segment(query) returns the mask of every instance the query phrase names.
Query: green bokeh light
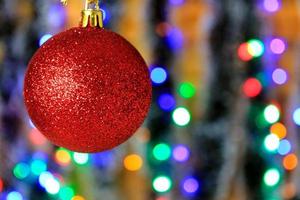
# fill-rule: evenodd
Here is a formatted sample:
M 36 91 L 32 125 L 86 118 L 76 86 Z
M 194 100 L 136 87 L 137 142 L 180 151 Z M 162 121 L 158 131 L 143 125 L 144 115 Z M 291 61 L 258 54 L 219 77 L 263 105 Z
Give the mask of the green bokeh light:
M 194 85 L 193 84 L 188 82 L 183 82 L 185 83 L 180 84 L 179 88 L 179 92 L 180 96 L 182 96 L 184 98 L 189 98 L 193 97 L 196 93 L 196 89 Z
M 61 200 L 71 200 L 74 195 L 75 194 L 73 189 L 70 187 L 65 187 L 61 188 L 59 192 L 59 196 Z
M 153 149 L 153 154 L 154 158 L 160 161 L 164 161 L 169 159 L 171 155 L 171 149 L 169 145 L 162 143 L 161 144 L 157 144 Z
M 152 183 L 153 189 L 157 192 L 161 193 L 166 192 L 170 190 L 172 186 L 172 182 L 170 178 L 166 176 L 159 176 L 155 178 Z
M 25 179 L 28 175 L 29 177 L 30 171 L 30 170 L 29 166 L 25 163 L 19 163 L 14 167 L 13 172 L 16 178 L 21 179 L 19 180 Z
M 274 186 L 279 183 L 280 179 L 280 173 L 277 169 L 273 168 L 272 168 L 268 170 L 267 170 L 264 175 L 264 181 L 265 185 L 270 186 L 270 187 Z
M 248 50 L 249 54 L 253 56 L 254 57 L 258 57 L 262 56 L 265 50 L 265 48 L 263 42 L 259 40 L 255 39 L 252 39 L 248 41 Z
M 267 151 L 271 152 L 275 152 L 278 148 L 280 144 L 280 140 L 278 136 L 274 134 L 270 134 L 266 136 L 264 140 L 264 146 Z
M 33 160 L 30 167 L 31 167 L 31 170 L 33 174 L 38 176 L 39 175 L 43 172 L 47 170 L 47 166 L 45 162 L 42 160 Z

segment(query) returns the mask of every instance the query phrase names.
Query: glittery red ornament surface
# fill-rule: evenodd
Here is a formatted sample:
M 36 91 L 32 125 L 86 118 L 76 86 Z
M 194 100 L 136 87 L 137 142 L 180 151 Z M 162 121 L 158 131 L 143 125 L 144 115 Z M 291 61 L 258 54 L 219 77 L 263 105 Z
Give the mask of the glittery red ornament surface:
M 99 152 L 113 148 L 127 140 L 142 124 L 149 110 L 152 92 L 148 69 L 143 59 L 135 48 L 128 42 L 116 33 L 100 28 L 73 28 L 55 36 L 45 43 L 35 54 L 29 64 L 24 83 L 24 89 L 25 105 L 34 124 L 50 141 L 59 146 L 78 152 Z

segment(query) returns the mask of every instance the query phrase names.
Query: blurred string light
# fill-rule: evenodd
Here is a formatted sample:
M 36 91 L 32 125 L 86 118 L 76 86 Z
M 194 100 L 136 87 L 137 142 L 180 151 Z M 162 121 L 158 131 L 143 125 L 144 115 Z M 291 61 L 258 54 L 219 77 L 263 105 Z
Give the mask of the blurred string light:
M 74 162 L 80 165 L 84 165 L 88 163 L 89 159 L 89 154 L 85 153 L 80 153 L 74 152 L 73 154 L 73 158 Z
M 162 193 L 166 192 L 170 190 L 172 186 L 172 182 L 170 178 L 166 176 L 159 176 L 155 178 L 154 179 L 152 183 L 153 189 L 157 192 Z
M 245 61 L 249 61 L 254 58 L 253 57 L 249 52 L 248 49 L 248 43 L 246 42 L 244 43 L 243 43 L 239 46 L 238 50 L 237 54 L 238 52 L 238 56 L 241 60 L 247 62 Z
M 32 161 L 30 165 L 31 170 L 33 174 L 38 176 L 43 172 L 47 170 L 47 163 L 46 165 L 45 161 L 37 159 L 36 159 Z
M 265 185 L 270 186 L 270 187 L 274 186 L 278 184 L 280 180 L 280 173 L 277 169 L 273 168 L 272 168 L 268 170 L 267 170 L 264 175 L 264 181 Z
M 182 83 L 181 83 L 179 87 L 179 92 L 180 96 L 187 99 L 192 97 L 196 94 L 196 90 L 195 86 L 192 83 L 186 82 Z
M 281 123 L 280 122 L 273 124 L 270 129 L 270 132 L 273 134 L 277 135 L 280 138 L 278 139 L 282 139 L 285 138 L 287 134 L 287 130 L 285 126 Z
M 184 0 L 169 0 L 169 3 L 172 5 L 179 6 L 177 5 L 181 5 L 186 1 Z
M 179 162 L 184 162 L 188 160 L 190 155 L 190 151 L 189 150 L 186 146 L 182 145 L 179 145 L 174 148 L 172 153 L 173 155 L 174 160 L 178 161 Z
M 62 166 L 68 166 L 71 162 L 71 156 L 69 151 L 65 149 L 61 148 L 60 148 L 56 150 L 55 155 L 55 161 Z
M 275 69 L 272 74 L 272 78 L 275 83 L 279 85 L 285 84 L 286 83 L 288 78 L 287 73 L 284 69 L 278 68 L 279 69 Z
M 60 184 L 58 180 L 49 172 L 47 171 L 43 172 L 42 172 L 39 177 L 39 182 L 42 187 L 50 194 L 54 195 L 59 193 L 60 189 Z
M 264 110 L 264 117 L 267 122 L 271 124 L 272 124 L 278 121 L 280 117 L 280 112 L 278 108 L 274 105 L 270 104 L 272 105 L 268 105 Z
M 0 176 L 0 193 L 3 191 L 4 185 L 2 178 Z
M 263 5 L 264 9 L 268 12 L 275 12 L 279 10 L 280 8 L 280 1 L 278 0 L 263 0 Z
M 284 53 L 285 49 L 286 51 L 286 46 L 285 42 L 281 39 L 277 38 L 273 39 L 272 39 L 270 43 L 270 49 L 272 52 L 272 53 L 280 55 L 280 54 Z
M 124 163 L 124 166 L 127 170 L 132 171 L 137 171 L 141 169 L 143 165 L 143 160 L 140 155 L 135 154 L 131 154 L 131 155 L 126 156 L 123 163 Z
M 278 148 L 280 144 L 280 141 L 277 135 L 273 134 L 270 134 L 266 136 L 264 142 L 264 146 L 267 151 L 272 152 L 276 151 Z
M 248 50 L 249 54 L 253 56 L 255 58 L 262 56 L 264 52 L 265 48 L 263 42 L 257 39 L 252 39 L 248 41 Z
M 279 154 L 284 156 L 285 155 L 286 155 L 290 152 L 292 147 L 290 142 L 287 140 L 285 139 L 281 141 L 280 142 L 279 146 L 277 150 Z
M 300 126 L 300 108 L 297 108 L 293 113 L 293 119 L 296 125 Z
M 199 184 L 198 180 L 192 177 L 188 178 L 186 178 L 183 182 L 182 186 L 185 193 L 192 194 L 196 193 L 199 189 Z
M 151 79 L 153 83 L 157 84 L 161 84 L 165 82 L 167 78 L 167 73 L 165 69 L 160 67 L 156 67 L 152 69 L 151 72 Z
M 63 27 L 66 21 L 66 11 L 63 5 L 59 3 L 54 3 L 56 4 L 51 4 L 51 5 L 48 12 L 47 20 L 50 27 L 58 29 Z
M 43 35 L 40 39 L 39 44 L 39 46 L 41 46 L 53 36 L 54 35 L 48 34 Z
M 23 200 L 23 198 L 21 194 L 22 193 L 20 193 L 16 191 L 11 191 L 13 192 L 9 192 L 7 195 L 6 200 Z
M 262 89 L 262 85 L 261 85 L 260 81 L 255 78 L 249 78 L 244 82 L 243 86 L 243 90 L 244 94 L 248 97 L 253 98 L 257 96 L 261 93 Z
M 283 160 L 283 165 L 286 170 L 293 170 L 297 167 L 298 163 L 298 159 L 296 155 L 294 154 L 290 154 L 286 156 L 285 156 Z
M 85 200 L 85 198 L 79 195 L 77 195 L 75 196 L 70 200 Z
M 180 29 L 176 28 L 177 27 L 172 27 L 170 30 L 170 31 L 166 39 L 169 45 L 172 49 L 172 50 L 176 52 L 180 51 L 183 47 L 184 42 L 184 38 L 183 34 Z
M 59 192 L 59 198 L 63 200 L 68 200 L 72 199 L 72 198 L 74 195 L 74 190 L 70 187 L 62 187 Z
M 29 168 L 28 164 L 24 163 L 19 163 L 16 165 L 15 166 L 13 170 L 13 174 L 15 175 L 15 177 L 21 180 L 24 179 L 30 175 L 30 166 Z
M 158 144 L 153 148 L 152 153 L 155 159 L 160 161 L 164 161 L 169 159 L 171 155 L 171 149 L 169 145 L 164 143 L 159 143 L 161 144 Z
M 184 126 L 188 125 L 191 119 L 191 116 L 189 112 L 186 108 L 183 107 L 179 107 L 177 108 L 173 111 L 172 118 L 175 124 L 179 126 Z
M 161 95 L 160 95 L 158 99 L 158 103 L 161 109 L 165 110 L 166 111 L 170 111 L 174 109 L 176 105 L 176 101 L 174 97 L 170 94 L 163 94 Z

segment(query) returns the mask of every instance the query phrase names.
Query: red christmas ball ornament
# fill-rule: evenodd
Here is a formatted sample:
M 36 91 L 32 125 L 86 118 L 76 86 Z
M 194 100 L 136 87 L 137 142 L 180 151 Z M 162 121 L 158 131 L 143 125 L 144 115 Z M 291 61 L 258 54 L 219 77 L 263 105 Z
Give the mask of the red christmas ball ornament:
M 95 21 L 94 15 L 101 15 L 100 9 L 94 10 L 85 10 L 82 23 L 83 27 L 72 28 L 53 37 L 44 44 L 35 54 L 30 62 L 25 76 L 24 89 L 25 104 L 32 121 L 40 131 L 54 144 L 78 152 L 99 152 L 113 148 L 126 141 L 142 124 L 148 112 L 151 102 L 151 96 L 152 92 L 148 69 L 142 57 L 132 45 L 116 33 L 100 28 L 102 24 L 100 18 Z

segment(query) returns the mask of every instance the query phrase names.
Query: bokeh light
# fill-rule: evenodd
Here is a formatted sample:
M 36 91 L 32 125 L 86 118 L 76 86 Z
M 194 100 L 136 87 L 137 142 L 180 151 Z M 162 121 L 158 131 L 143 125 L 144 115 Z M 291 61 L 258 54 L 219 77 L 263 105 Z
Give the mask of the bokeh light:
M 85 198 L 79 195 L 77 195 L 75 196 L 70 200 L 85 200 Z
M 71 160 L 71 156 L 69 151 L 65 149 L 61 148 L 59 149 L 55 152 L 55 158 L 56 162 L 62 166 L 68 166 L 70 164 Z
M 298 163 L 298 159 L 296 155 L 294 154 L 290 154 L 286 156 L 285 156 L 283 160 L 283 165 L 286 170 L 293 170 L 297 167 Z
M 285 84 L 287 81 L 288 77 L 287 73 L 284 69 L 278 68 L 279 69 L 275 69 L 272 74 L 272 78 L 275 83 L 279 85 Z
M 188 160 L 190 155 L 190 151 L 189 150 L 186 146 L 182 145 L 180 145 L 176 146 L 173 150 L 173 156 L 174 160 L 175 160 L 179 162 L 184 162 Z
M 280 142 L 279 146 L 277 150 L 280 155 L 286 155 L 290 152 L 292 147 L 290 142 L 287 140 L 285 139 L 281 141 Z
M 31 163 L 30 167 L 33 174 L 38 176 L 39 175 L 43 172 L 47 170 L 47 166 L 46 164 L 43 160 L 35 159 L 37 160 L 33 160 Z
M 160 161 L 164 161 L 169 159 L 171 155 L 171 149 L 169 145 L 164 143 L 161 143 L 154 146 L 152 153 L 155 159 Z
M 267 151 L 272 152 L 276 151 L 278 148 L 280 144 L 280 141 L 277 135 L 273 134 L 270 134 L 266 136 L 264 142 L 264 146 Z
M 62 187 L 59 192 L 59 195 L 60 199 L 64 200 L 68 200 L 72 199 L 72 198 L 74 195 L 74 190 L 70 187 Z
M 263 0 L 263 5 L 265 10 L 269 12 L 275 12 L 279 10 L 280 8 L 280 4 L 279 0 Z
M 172 115 L 172 118 L 175 124 L 179 126 L 184 126 L 188 125 L 191 119 L 191 116 L 189 112 L 186 108 L 182 107 L 177 107 L 179 108 L 175 109 Z
M 297 108 L 293 113 L 293 119 L 296 125 L 297 124 L 299 127 L 300 125 L 300 108 Z
M 24 179 L 29 176 L 30 172 L 30 168 L 28 164 L 24 163 L 19 163 L 16 165 L 15 166 L 13 170 L 13 174 L 14 172 L 15 177 L 21 180 Z
M 0 177 L 0 193 L 3 191 L 4 185 L 3 181 Z
M 286 47 L 286 46 L 284 41 L 278 38 L 274 38 L 276 39 L 271 40 L 270 44 L 270 48 L 273 53 L 276 54 L 281 54 L 285 51 Z
M 158 99 L 158 103 L 161 109 L 162 109 L 166 111 L 170 111 L 174 109 L 176 105 L 176 101 L 174 97 L 170 94 L 163 94 L 161 95 L 160 95 Z
M 152 69 L 151 72 L 151 79 L 153 83 L 157 84 L 161 84 L 165 82 L 167 78 L 167 74 L 166 70 L 160 67 L 156 67 Z
M 279 122 L 274 124 L 273 124 L 270 129 L 270 132 L 273 134 L 277 135 L 280 138 L 278 139 L 282 139 L 285 138 L 287 134 L 287 130 L 284 124 L 283 124 Z
M 46 34 L 44 35 L 40 38 L 39 45 L 41 46 L 52 37 L 54 36 L 50 34 Z
M 197 192 L 199 188 L 199 183 L 197 179 L 193 178 L 188 178 L 184 180 L 183 183 L 183 188 L 186 193 L 192 194 Z
M 185 83 L 181 83 L 179 87 L 179 93 L 181 97 L 185 98 L 189 98 L 193 97 L 196 93 L 196 89 L 194 85 L 193 84 L 188 82 L 183 82 Z
M 132 171 L 136 171 L 141 169 L 143 165 L 143 160 L 140 155 L 135 154 L 131 154 L 131 155 L 126 156 L 124 160 L 124 166 L 127 170 Z
M 16 191 L 11 191 L 13 192 L 9 192 L 7 195 L 6 200 L 23 200 L 23 196 L 21 195 L 22 194 Z
M 249 61 L 254 57 L 249 53 L 248 48 L 248 43 L 246 42 L 244 43 L 243 43 L 239 46 L 238 50 L 237 54 L 238 52 L 238 55 L 239 59 L 246 62 L 247 61 Z
M 186 1 L 184 0 L 169 0 L 169 3 L 172 5 L 179 6 L 177 5 L 181 5 Z
M 73 155 L 74 162 L 80 165 L 84 165 L 88 163 L 89 159 L 89 154 L 85 153 L 80 153 L 74 152 Z
M 268 170 L 267 170 L 264 175 L 264 182 L 266 185 L 272 187 L 270 186 L 274 186 L 279 183 L 280 179 L 280 173 L 277 169 L 273 168 Z
M 274 105 L 268 105 L 264 110 L 264 116 L 265 120 L 271 124 L 275 123 L 276 122 L 280 119 L 280 112 L 278 108 Z
M 255 78 L 250 78 L 246 80 L 243 85 L 243 91 L 246 96 L 252 98 L 257 96 L 261 93 L 262 89 L 262 85 L 261 85 L 260 81 Z
M 259 57 L 263 55 L 265 49 L 264 46 L 263 42 L 257 39 L 252 39 L 248 41 L 248 50 L 249 54 L 256 58 L 257 57 Z
M 172 186 L 172 182 L 170 178 L 166 176 L 159 176 L 154 179 L 152 184 L 153 188 L 156 192 L 160 192 L 161 193 L 166 192 L 170 190 Z

